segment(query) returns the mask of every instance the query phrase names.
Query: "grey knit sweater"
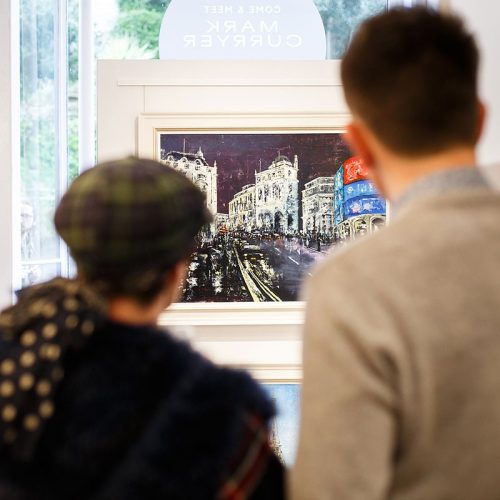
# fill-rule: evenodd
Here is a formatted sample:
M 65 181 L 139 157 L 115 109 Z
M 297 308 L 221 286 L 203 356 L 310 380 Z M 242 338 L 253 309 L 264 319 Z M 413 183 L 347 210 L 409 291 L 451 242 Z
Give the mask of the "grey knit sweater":
M 478 182 L 469 186 L 458 184 L 447 189 L 423 189 L 400 206 L 392 224 L 379 233 L 324 261 L 308 284 L 304 355 L 305 370 L 300 444 L 291 486 L 293 500 L 370 500 L 381 499 L 408 500 L 494 500 L 500 499 L 500 197 Z

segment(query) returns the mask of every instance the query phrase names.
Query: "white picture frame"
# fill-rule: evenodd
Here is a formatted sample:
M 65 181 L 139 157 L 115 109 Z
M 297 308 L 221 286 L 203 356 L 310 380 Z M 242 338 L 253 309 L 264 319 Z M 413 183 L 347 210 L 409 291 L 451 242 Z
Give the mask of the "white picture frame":
M 307 114 L 202 114 L 176 115 L 149 113 L 143 113 L 138 118 L 138 142 L 137 153 L 139 157 L 155 159 L 159 159 L 159 136 L 163 133 L 184 133 L 188 134 L 207 133 L 336 133 L 343 133 L 350 119 L 349 114 L 331 114 L 327 113 Z M 206 326 L 232 326 L 244 324 L 248 326 L 262 326 L 264 317 L 266 325 L 271 321 L 277 324 L 301 324 L 304 305 L 301 301 L 294 302 L 266 303 L 181 303 L 172 305 L 170 313 L 170 322 L 179 327 L 187 327 L 195 325 Z

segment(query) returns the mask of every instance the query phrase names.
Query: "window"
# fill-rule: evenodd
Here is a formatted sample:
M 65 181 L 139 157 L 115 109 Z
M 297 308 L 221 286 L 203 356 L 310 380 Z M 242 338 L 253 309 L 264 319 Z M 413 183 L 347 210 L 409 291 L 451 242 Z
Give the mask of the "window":
M 76 173 L 77 162 L 68 163 L 68 135 L 67 94 L 68 52 L 60 49 L 67 49 L 67 35 L 60 30 L 60 25 L 66 25 L 66 20 L 61 18 L 67 13 L 54 1 L 20 0 L 20 129 L 21 148 L 20 154 L 21 174 L 21 247 L 22 287 L 67 271 L 67 258 L 53 228 L 52 217 L 60 193 L 66 187 L 70 168 Z M 73 153 L 77 155 L 78 145 L 74 144 Z
M 162 20 L 165 12 L 171 0 L 99 0 L 94 3 L 93 16 L 95 47 L 96 57 L 100 59 L 151 59 L 158 58 L 158 36 Z
M 433 4 L 436 2 L 428 2 L 416 0 L 397 1 L 385 0 L 314 0 L 317 7 L 322 18 L 325 29 L 327 46 L 327 59 L 337 59 L 341 58 L 347 47 L 356 29 L 362 21 L 379 13 L 395 5 L 401 5 L 410 6 L 420 4 Z

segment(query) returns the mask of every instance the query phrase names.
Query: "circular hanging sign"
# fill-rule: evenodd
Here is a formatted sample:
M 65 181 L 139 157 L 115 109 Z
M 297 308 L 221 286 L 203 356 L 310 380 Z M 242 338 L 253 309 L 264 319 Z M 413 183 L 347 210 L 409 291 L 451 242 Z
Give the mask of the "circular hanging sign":
M 320 15 L 312 0 L 172 0 L 165 14 L 160 31 L 159 47 L 160 59 L 326 59 L 326 39 L 324 25 Z

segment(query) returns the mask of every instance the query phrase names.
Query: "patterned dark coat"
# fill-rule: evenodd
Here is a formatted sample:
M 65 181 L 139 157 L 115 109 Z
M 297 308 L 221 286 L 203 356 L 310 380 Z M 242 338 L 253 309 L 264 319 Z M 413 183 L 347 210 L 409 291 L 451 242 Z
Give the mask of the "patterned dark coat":
M 266 424 L 273 415 L 272 405 L 255 382 L 246 374 L 216 367 L 188 347 L 158 329 L 128 326 L 107 322 L 81 351 L 66 353 L 67 376 L 58 388 L 54 399 L 56 412 L 46 425 L 33 458 L 27 463 L 13 462 L 7 455 L 0 457 L 0 499 L 5 500 L 104 500 L 161 499 L 198 500 L 215 498 L 228 471 L 228 462 L 238 448 L 246 414 L 258 415 Z M 283 494 L 282 469 L 273 456 L 250 498 L 280 499 Z

